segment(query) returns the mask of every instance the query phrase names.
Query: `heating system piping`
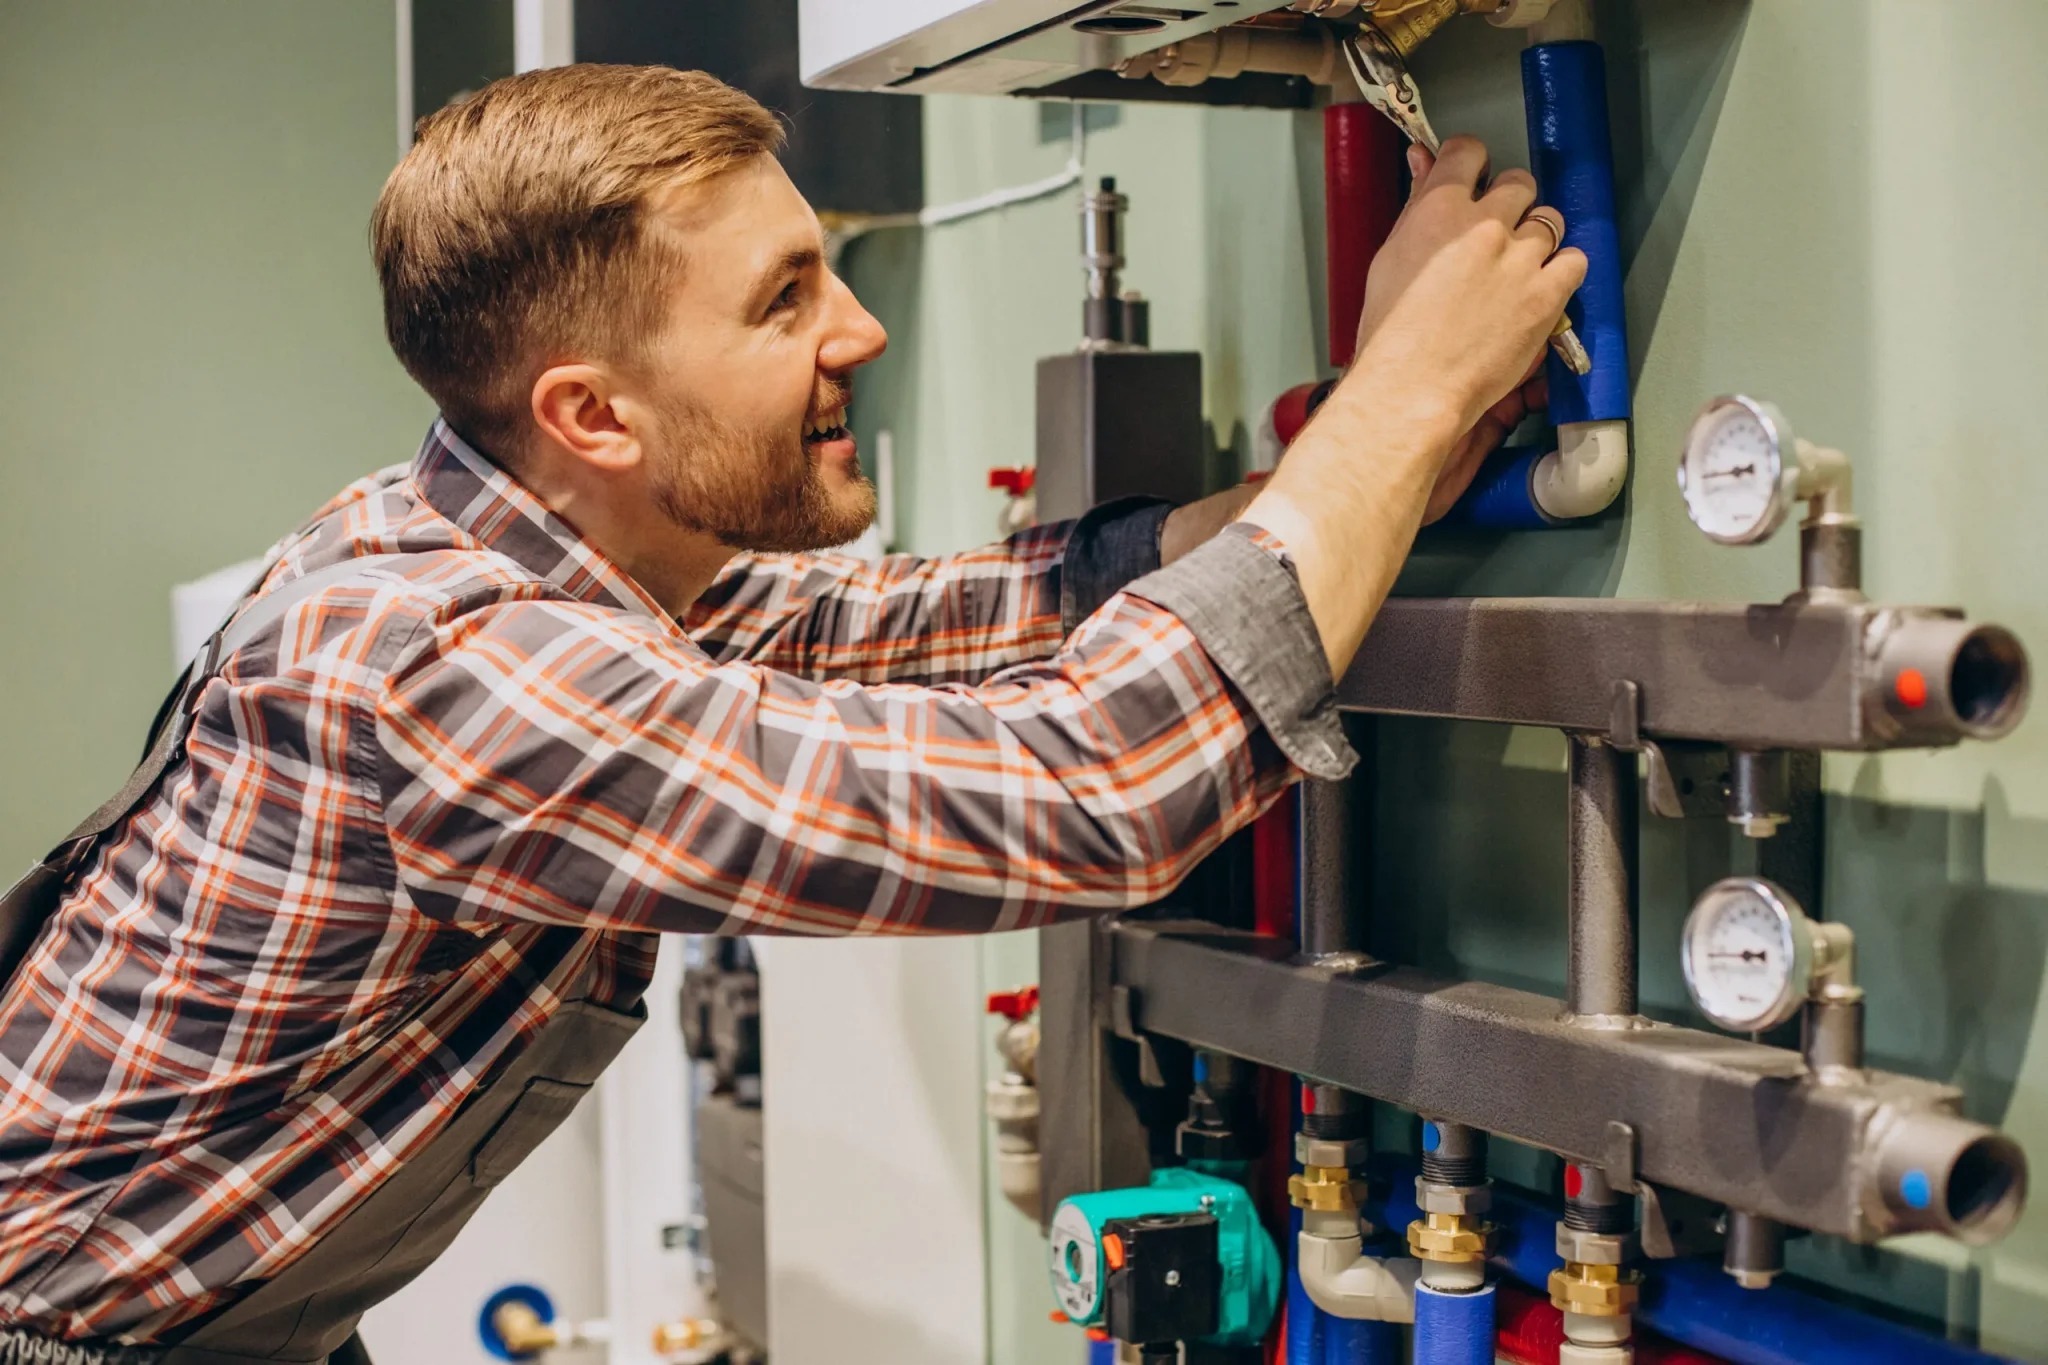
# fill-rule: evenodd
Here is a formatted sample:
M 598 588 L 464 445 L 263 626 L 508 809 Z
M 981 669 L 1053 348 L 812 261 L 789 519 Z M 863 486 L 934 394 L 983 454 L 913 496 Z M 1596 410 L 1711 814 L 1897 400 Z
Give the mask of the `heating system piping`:
M 1866 1365 L 1879 1361 L 1910 1361 L 1917 1365 L 1998 1365 L 2007 1358 L 1972 1349 L 1781 1283 L 1765 1289 L 1745 1289 L 1727 1277 L 1714 1259 L 1678 1258 L 1658 1262 L 1656 1275 L 1644 1282 L 1635 1314 L 1643 1324 L 1674 1343 L 1742 1365 Z M 1517 1191 L 1497 1190 L 1493 1207 L 1499 1234 L 1490 1260 L 1494 1268 L 1521 1285 L 1542 1289 L 1562 1263 L 1552 1244 L 1560 1209 Z M 1375 1159 L 1371 1168 L 1373 1189 L 1386 1189 L 1384 1201 L 1368 1195 L 1366 1216 L 1397 1222 L 1418 1210 L 1408 1191 L 1419 1169 L 1411 1159 Z
M 1471 525 L 1503 529 L 1540 529 L 1594 516 L 1615 502 L 1627 480 L 1632 410 L 1620 242 L 1617 221 L 1604 54 L 1596 39 L 1585 0 L 1561 0 L 1528 26 L 1530 44 L 1521 58 L 1529 154 L 1542 202 L 1558 209 L 1566 224 L 1565 244 L 1586 254 L 1588 275 L 1566 310 L 1593 363 L 1590 373 L 1577 376 L 1554 355 L 1548 361 L 1549 413 L 1558 443 L 1553 450 L 1527 449 L 1501 453 L 1470 490 L 1455 516 Z
M 1630 461 L 1631 385 L 1604 58 L 1584 0 L 1526 0 L 1489 17 L 1497 24 L 1528 28 L 1530 42 L 1522 61 L 1529 154 L 1542 202 L 1557 208 L 1566 221 L 1565 244 L 1585 253 L 1589 270 L 1567 313 L 1592 363 L 1589 373 L 1578 375 L 1554 354 L 1547 361 L 1548 414 L 1556 436 L 1555 446 L 1508 448 L 1496 454 L 1449 517 L 1454 523 L 1490 529 L 1548 529 L 1595 516 L 1615 502 L 1626 482 Z M 1401 209 L 1402 145 L 1400 133 L 1340 79 L 1324 112 L 1330 365 L 1341 370 L 1353 357 L 1355 324 L 1362 306 L 1367 264 Z M 1268 467 L 1313 414 L 1332 386 L 1329 381 L 1295 386 L 1270 405 L 1255 464 Z M 1430 26 L 1420 28 L 1405 9 L 1392 17 L 1408 23 L 1394 43 L 1404 54 L 1458 8 L 1440 6 Z
M 1757 1329 L 1753 1298 L 1772 1274 L 1742 1271 L 1737 1262 L 1772 1263 L 1781 1226 L 1730 1208 L 1727 1281 L 1707 1266 L 1660 1261 L 1658 1280 L 1646 1286 L 1638 1270 L 1634 1199 L 1596 1163 L 1570 1163 L 1562 1218 L 1540 1207 L 1511 1236 L 1553 1247 L 1536 1271 L 1496 1254 L 1490 1263 L 1548 1291 L 1549 1308 L 1514 1290 L 1517 1328 L 1538 1320 L 1553 1330 L 1552 1355 L 1517 1356 L 1495 1316 L 1500 1292 L 1490 1285 L 1483 1155 L 1466 1183 L 1418 1174 L 1414 1203 L 1378 1210 L 1398 1228 L 1409 1214 L 1411 1257 L 1368 1255 L 1373 1229 L 1357 1208 L 1366 1124 L 1332 1125 L 1334 1115 L 1368 1110 L 1361 1095 L 1304 1079 L 1297 1140 L 1284 1357 L 1290 1365 L 1348 1365 L 1401 1358 L 1401 1323 L 1414 1323 L 1416 1362 L 1477 1365 L 1501 1349 L 1511 1359 L 1557 1359 L 1565 1365 L 1628 1365 L 1636 1354 L 1635 1321 L 1692 1332 L 1713 1350 L 1740 1341 L 1763 1354 L 1730 1351 L 1729 1360 L 1880 1358 L 1991 1361 L 1982 1353 L 1924 1354 L 1922 1339 L 1834 1334 L 1863 1352 L 1772 1355 L 1772 1331 Z M 1573 230 L 1565 241 L 1587 252 L 1590 276 L 1568 314 L 1595 363 L 1583 378 L 1552 361 L 1550 412 L 1557 448 L 1503 452 L 1459 509 L 1469 524 L 1535 529 L 1599 513 L 1618 497 L 1629 471 L 1630 387 L 1603 59 L 1582 0 L 1521 0 L 1494 21 L 1533 26 L 1523 65 L 1531 157 L 1545 201 L 1561 208 Z M 1632 741 L 1566 729 L 1572 741 L 1572 889 L 1567 1018 L 1571 1028 L 1625 1032 L 1640 1027 L 1634 991 L 1636 749 Z M 1339 103 L 1325 110 L 1331 363 L 1348 364 L 1371 250 L 1348 247 L 1373 201 L 1341 176 L 1376 150 L 1383 160 L 1369 175 L 1389 226 L 1399 207 L 1400 143 L 1354 136 L 1389 126 L 1365 115 L 1369 106 Z M 1314 831 L 1327 840 L 1341 791 L 1312 784 L 1301 792 L 1297 930 L 1303 962 L 1343 975 L 1367 964 L 1358 927 L 1335 924 L 1326 907 L 1360 904 L 1357 895 L 1318 895 Z M 1838 516 L 1809 519 L 1829 535 L 1803 546 L 1803 596 L 1856 598 L 1854 529 L 1841 470 Z M 1913 1132 L 1939 1152 L 1888 1156 L 1880 1163 L 1888 1205 L 1912 1174 L 1949 1171 L 1956 1141 L 1920 1122 Z M 1670 1310 L 1696 1290 L 1745 1334 L 1725 1341 Z M 1316 386 L 1301 386 L 1276 402 L 1273 425 L 1283 444 L 1312 415 Z M 1903 650 L 1882 639 L 1883 672 L 1947 678 L 1954 669 L 1898 665 Z M 1650 1338 L 1640 1344 L 1644 1362 L 1708 1359 Z M 1433 1153 L 1446 1137 L 1478 1143 L 1483 1133 L 1428 1123 L 1424 1145 Z M 1854 1071 L 1861 1058 L 1844 1053 L 1807 1059 L 1820 1071 Z M 1411 5 L 1396 1 L 1382 10 L 1470 11 L 1459 4 Z M 1999 644 L 1977 651 L 2001 659 L 2019 652 Z M 1326 17 L 1364 5 L 1315 4 Z M 1948 1196 L 1933 1191 L 1920 1202 L 1941 1207 Z M 1190 66 L 1175 84 L 1201 79 Z M 1259 932 L 1277 932 L 1262 914 Z

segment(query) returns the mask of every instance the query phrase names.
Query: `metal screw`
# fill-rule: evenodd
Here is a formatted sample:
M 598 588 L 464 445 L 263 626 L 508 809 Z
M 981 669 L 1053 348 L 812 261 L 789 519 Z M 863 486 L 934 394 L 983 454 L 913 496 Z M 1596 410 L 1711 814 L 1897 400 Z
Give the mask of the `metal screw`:
M 1205 1212 L 1213 1210 L 1215 1203 L 1215 1196 L 1206 1194 L 1200 1197 L 1200 1205 Z
M 1169 1269 L 1164 1276 L 1164 1283 L 1169 1287 L 1176 1287 L 1180 1284 L 1181 1278 L 1180 1274 L 1177 1270 Z

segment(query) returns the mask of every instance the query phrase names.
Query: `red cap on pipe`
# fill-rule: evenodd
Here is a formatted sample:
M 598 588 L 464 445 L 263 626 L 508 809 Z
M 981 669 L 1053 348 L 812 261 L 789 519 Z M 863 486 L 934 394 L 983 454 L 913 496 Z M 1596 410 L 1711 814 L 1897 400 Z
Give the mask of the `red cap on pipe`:
M 1308 421 L 1310 400 L 1321 385 L 1317 382 L 1307 382 L 1295 386 L 1281 393 L 1273 402 L 1271 409 L 1271 421 L 1274 432 L 1282 446 L 1290 445 Z
M 1370 262 L 1392 229 L 1404 201 L 1406 139 L 1391 121 L 1363 101 L 1326 105 L 1324 119 L 1328 332 L 1330 364 L 1339 368 L 1351 363 Z

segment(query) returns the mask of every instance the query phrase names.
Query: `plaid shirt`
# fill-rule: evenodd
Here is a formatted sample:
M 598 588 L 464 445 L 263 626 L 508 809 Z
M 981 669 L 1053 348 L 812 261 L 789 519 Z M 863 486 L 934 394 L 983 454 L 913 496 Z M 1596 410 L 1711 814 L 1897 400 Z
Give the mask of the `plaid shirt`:
M 202 695 L 185 757 L 141 808 L 103 841 L 0 1003 L 0 1319 L 60 1336 L 149 1338 L 280 1272 L 416 1151 L 552 1017 L 570 991 L 624 1009 L 646 988 L 659 931 L 828 934 L 957 932 L 1020 928 L 1155 900 L 1305 768 L 1342 770 L 1326 669 L 1278 546 L 1243 527 L 1105 604 L 1069 635 L 1060 605 L 1089 607 L 1076 576 L 1105 571 L 1117 520 L 1033 529 L 992 548 L 946 558 L 742 557 L 679 623 L 529 493 L 438 424 L 415 461 L 351 486 L 274 556 L 270 584 L 363 554 L 405 555 L 316 593 L 240 651 Z

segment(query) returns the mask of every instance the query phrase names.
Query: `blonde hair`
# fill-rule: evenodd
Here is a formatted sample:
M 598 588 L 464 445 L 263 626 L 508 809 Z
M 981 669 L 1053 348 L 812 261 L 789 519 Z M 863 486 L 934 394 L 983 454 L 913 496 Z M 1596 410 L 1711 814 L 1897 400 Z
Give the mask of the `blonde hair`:
M 517 459 L 531 382 L 545 366 L 571 355 L 631 361 L 660 324 L 663 285 L 680 266 L 676 250 L 644 231 L 651 195 L 716 175 L 782 147 L 783 125 L 754 99 L 709 75 L 664 67 L 581 64 L 533 71 L 498 81 L 421 121 L 413 145 L 383 187 L 371 221 L 372 252 L 382 285 L 386 334 L 400 361 L 462 435 L 500 459 Z

